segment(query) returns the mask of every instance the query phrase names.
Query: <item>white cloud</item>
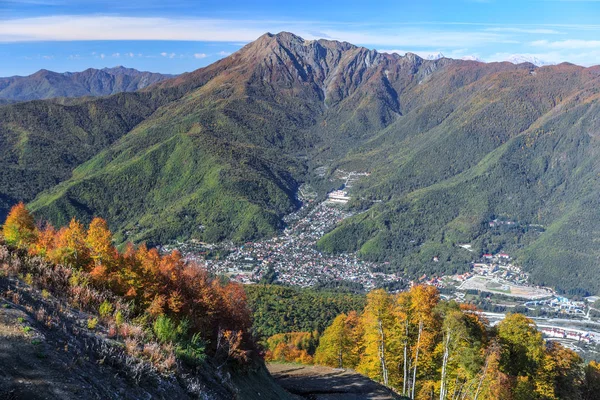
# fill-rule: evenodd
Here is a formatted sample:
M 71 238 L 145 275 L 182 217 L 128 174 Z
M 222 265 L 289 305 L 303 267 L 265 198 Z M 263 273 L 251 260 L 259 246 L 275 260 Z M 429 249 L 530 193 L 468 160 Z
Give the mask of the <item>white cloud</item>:
M 232 54 L 231 52 L 224 51 L 220 51 L 218 54 L 218 55 L 226 57 L 224 56 L 228 56 Z
M 198 19 L 104 16 L 98 15 L 84 16 L 80 15 L 54 16 L 0 20 L 0 42 L 48 41 L 101 40 L 174 40 L 248 43 L 266 32 L 292 31 L 309 40 L 323 38 L 347 41 L 357 44 L 367 44 L 387 46 L 446 47 L 466 47 L 491 43 L 514 43 L 513 39 L 505 32 L 467 31 L 442 29 L 437 26 L 433 29 L 424 29 L 406 25 L 399 25 L 386 29 L 360 24 L 355 25 L 320 22 L 294 21 L 269 21 Z
M 54 16 L 0 20 L 0 42 L 96 40 L 186 40 L 209 41 L 250 41 L 255 39 L 266 31 L 264 24 L 260 23 L 220 20 L 202 19 L 177 19 L 165 18 L 74 15 L 70 16 Z
M 533 46 L 544 47 L 554 49 L 565 49 L 569 50 L 576 49 L 600 49 L 600 40 L 586 40 L 571 39 L 567 40 L 556 41 L 540 40 L 529 43 Z
M 114 58 L 120 58 L 120 53 L 116 52 L 117 53 L 113 53 L 112 56 Z
M 42 59 L 49 60 L 55 59 L 54 58 L 54 56 L 52 55 L 42 55 Z
M 492 27 L 490 28 L 486 28 L 485 31 L 492 32 L 518 33 L 531 34 L 560 34 L 563 33 L 552 29 L 542 28 L 529 28 L 507 27 Z
M 204 53 L 195 53 L 194 56 L 194 58 L 199 59 L 205 58 L 208 56 Z
M 230 20 L 224 19 L 189 18 L 127 17 L 108 15 L 64 15 L 40 17 L 8 19 L 0 19 L 0 43 L 39 41 L 132 40 L 195 41 L 238 43 L 242 45 L 257 38 L 266 32 L 291 31 L 308 40 L 324 38 L 385 49 L 404 49 L 400 50 L 387 50 L 404 54 L 407 50 L 425 56 L 440 52 L 448 57 L 457 58 L 470 55 L 489 61 L 494 58 L 494 51 L 505 51 L 536 54 L 542 59 L 554 62 L 567 60 L 583 65 L 600 64 L 600 40 L 579 38 L 574 34 L 575 30 L 582 32 L 600 29 L 600 25 L 570 25 L 566 24 L 530 25 L 514 25 L 471 23 L 407 23 L 389 24 L 384 27 L 368 23 L 357 24 L 310 21 Z M 183 55 L 170 52 L 163 52 L 158 55 L 145 55 L 144 57 L 184 58 L 189 57 L 201 58 L 200 53 Z M 549 40 L 548 35 L 556 35 L 569 31 L 568 40 Z M 540 35 L 539 40 L 523 39 L 525 35 Z M 211 55 L 228 56 L 230 52 L 222 51 Z M 104 59 L 106 55 L 97 53 L 92 56 Z M 129 53 L 121 53 L 121 56 L 134 57 Z

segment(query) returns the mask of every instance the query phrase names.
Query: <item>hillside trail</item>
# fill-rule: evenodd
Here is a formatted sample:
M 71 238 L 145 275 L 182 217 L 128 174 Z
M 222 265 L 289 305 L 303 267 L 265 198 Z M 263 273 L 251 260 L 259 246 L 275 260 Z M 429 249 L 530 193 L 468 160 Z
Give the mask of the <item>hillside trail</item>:
M 339 369 L 321 366 L 307 366 L 295 364 L 284 364 L 272 363 L 267 365 L 269 372 L 282 387 L 291 393 L 297 395 L 299 399 L 326 400 L 394 400 L 403 398 L 384 386 L 350 369 Z

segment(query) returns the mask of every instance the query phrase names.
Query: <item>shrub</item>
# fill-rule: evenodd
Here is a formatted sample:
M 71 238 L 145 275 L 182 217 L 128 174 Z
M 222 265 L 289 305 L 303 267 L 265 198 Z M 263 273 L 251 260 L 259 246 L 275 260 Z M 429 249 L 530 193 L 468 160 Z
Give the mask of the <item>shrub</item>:
M 98 319 L 94 317 L 95 318 L 89 318 L 87 322 L 87 325 L 88 329 L 93 330 L 95 329 L 98 323 Z
M 162 356 L 161 348 L 159 344 L 155 342 L 151 342 L 153 343 L 148 343 L 144 344 L 143 349 L 143 355 L 147 357 L 151 362 L 155 362 L 160 360 Z
M 124 323 L 124 318 L 121 311 L 117 311 L 115 315 L 115 322 L 118 328 L 119 327 Z
M 135 339 L 129 338 L 124 339 L 124 344 L 126 352 L 131 355 L 137 355 L 139 351 L 139 342 Z
M 200 365 L 205 360 L 206 356 L 205 350 L 207 345 L 201 337 L 200 334 L 196 333 L 192 337 L 190 341 L 184 345 L 177 347 L 176 352 L 177 357 L 181 359 L 187 366 L 194 367 Z
M 153 330 L 158 340 L 163 343 L 172 342 L 176 341 L 177 335 L 177 328 L 174 322 L 169 318 L 161 314 L 155 321 L 153 325 Z
M 109 317 L 112 314 L 113 310 L 113 305 L 107 300 L 106 300 L 101 303 L 99 310 L 100 317 L 105 318 Z

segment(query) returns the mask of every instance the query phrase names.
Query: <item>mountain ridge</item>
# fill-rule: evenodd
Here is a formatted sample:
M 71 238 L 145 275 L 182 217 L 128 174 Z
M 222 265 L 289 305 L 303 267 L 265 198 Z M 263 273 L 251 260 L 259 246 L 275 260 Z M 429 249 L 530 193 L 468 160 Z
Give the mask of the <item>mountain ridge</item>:
M 139 90 L 158 82 L 175 76 L 171 75 L 155 73 L 117 66 L 118 67 L 98 69 L 90 68 L 80 72 L 68 72 L 60 73 L 42 69 L 28 76 L 16 76 L 0 78 L 0 99 L 14 101 L 25 101 L 47 99 L 57 97 L 70 97 L 101 96 L 115 94 L 121 92 L 129 92 Z
M 118 136 L 66 164 L 63 175 L 23 196 L 7 182 L 0 189 L 8 204 L 19 199 L 30 200 L 33 211 L 61 226 L 74 215 L 87 222 L 95 215 L 104 215 L 120 240 L 145 241 L 152 244 L 193 238 L 205 241 L 235 240 L 241 242 L 275 234 L 283 226 L 282 217 L 297 207 L 296 190 L 305 181 L 327 191 L 336 169 L 370 171 L 370 177 L 354 185 L 352 208 L 369 211 L 346 221 L 319 242 L 322 251 L 357 251 L 365 259 L 389 262 L 389 272 L 403 271 L 410 276 L 454 273 L 468 269 L 471 259 L 456 250 L 456 244 L 471 242 L 476 251 L 508 250 L 528 268 L 536 282 L 558 286 L 560 290 L 581 293 L 600 290 L 590 277 L 596 273 L 592 222 L 600 219 L 593 210 L 596 166 L 598 124 L 592 114 L 598 103 L 600 67 L 585 68 L 566 63 L 538 68 L 534 64 L 488 63 L 448 59 L 425 60 L 416 55 L 387 54 L 341 42 L 322 40 L 308 41 L 287 32 L 264 35 L 232 55 L 203 68 L 150 86 L 138 92 L 53 106 L 53 115 L 68 116 L 69 140 L 82 141 L 81 128 L 93 138 L 101 132 L 92 133 L 75 117 L 87 108 L 109 128 L 117 121 L 105 113 L 109 104 L 118 100 L 133 123 L 124 125 Z M 26 125 L 35 107 L 49 107 L 46 102 L 1 106 L 0 139 L 10 145 L 2 158 L 9 171 L 19 165 L 20 154 L 39 154 L 27 145 L 42 131 L 51 136 L 54 129 L 48 120 Z M 498 216 L 518 221 L 519 231 L 491 231 L 486 223 Z M 587 227 L 572 234 L 579 246 L 567 246 L 564 236 L 574 224 Z M 560 265 L 572 265 L 562 279 Z M 541 232 L 527 227 L 536 225 L 548 227 Z M 326 170 L 323 178 L 314 173 L 317 168 Z

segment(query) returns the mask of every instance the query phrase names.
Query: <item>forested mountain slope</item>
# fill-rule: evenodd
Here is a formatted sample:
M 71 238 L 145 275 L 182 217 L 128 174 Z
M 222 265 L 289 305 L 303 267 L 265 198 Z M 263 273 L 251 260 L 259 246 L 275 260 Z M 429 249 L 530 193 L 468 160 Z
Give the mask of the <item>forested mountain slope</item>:
M 121 92 L 130 92 L 145 88 L 153 84 L 173 77 L 173 75 L 145 72 L 119 66 L 112 68 L 95 69 L 91 68 L 81 72 L 69 72 L 61 73 L 45 70 L 41 70 L 29 76 L 17 76 L 0 78 L 0 100 L 17 101 L 23 101 L 63 97 L 101 96 L 115 94 Z
M 140 92 L 70 104 L 28 103 L 0 107 L 0 112 L 11 118 L 0 118 L 0 139 L 6 152 L 1 159 L 6 169 L 34 170 L 28 180 L 45 183 L 11 188 L 9 180 L 0 189 L 5 204 L 31 199 L 43 189 L 31 206 L 37 214 L 62 225 L 74 215 L 88 222 L 94 214 L 106 216 L 118 239 L 158 243 L 191 237 L 207 241 L 230 239 L 241 241 L 274 234 L 282 225 L 281 217 L 297 207 L 296 189 L 303 182 L 326 179 L 338 168 L 372 173 L 353 187 L 353 208 L 368 210 L 345 222 L 318 243 L 324 251 L 358 251 L 365 258 L 390 262 L 389 270 L 403 270 L 412 276 L 465 270 L 474 255 L 455 247 L 460 243 L 471 243 L 476 252 L 506 250 L 527 266 L 537 281 L 577 293 L 600 290 L 600 284 L 594 281 L 600 252 L 595 247 L 597 213 L 598 171 L 597 159 L 599 68 L 584 68 L 568 64 L 538 68 L 531 64 L 484 63 L 446 59 L 424 60 L 415 55 L 390 55 L 335 41 L 306 41 L 290 33 L 266 34 L 234 54 L 207 67 L 152 86 Z M 45 147 L 43 151 L 63 152 L 64 172 L 47 180 L 48 172 L 33 161 L 19 161 L 19 156 L 34 135 L 57 135 L 56 120 L 87 114 L 119 129 L 91 131 L 82 119 L 72 118 L 58 141 Z M 80 154 L 63 140 L 92 141 L 89 152 Z M 29 107 L 46 107 L 49 118 L 30 125 L 33 117 Z M 117 116 L 103 108 L 117 100 L 129 105 Z M 490 229 L 489 222 L 494 219 L 514 222 L 511 229 Z M 325 178 L 315 178 L 314 170 L 325 166 Z

